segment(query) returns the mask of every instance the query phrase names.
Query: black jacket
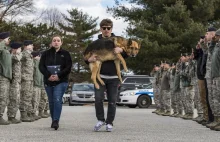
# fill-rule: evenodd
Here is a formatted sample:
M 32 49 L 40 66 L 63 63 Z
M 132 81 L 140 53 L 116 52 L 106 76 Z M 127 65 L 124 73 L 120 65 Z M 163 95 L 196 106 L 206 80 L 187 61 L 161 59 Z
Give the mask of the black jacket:
M 55 49 L 55 48 L 52 47 L 44 52 L 43 53 L 40 60 L 39 67 L 39 68 L 41 72 L 44 76 L 44 83 L 49 86 L 55 86 L 59 84 L 60 83 L 64 82 L 68 82 L 68 76 L 71 71 L 72 64 L 72 60 L 70 55 L 68 51 L 62 49 L 62 47 L 57 53 Z M 61 66 L 60 70 L 61 71 L 57 74 L 60 80 L 52 82 L 47 79 L 51 76 L 51 73 L 47 70 L 47 66 L 51 66 L 52 65 L 59 65 Z
M 117 74 L 115 64 L 113 60 L 111 60 L 103 62 L 101 67 L 100 74 L 110 76 L 117 76 Z M 124 50 L 121 54 L 123 57 L 123 58 L 127 58 L 128 56 Z M 98 34 L 98 39 L 102 39 L 103 38 L 101 33 L 99 36 Z M 112 37 L 116 36 L 112 33 L 111 37 Z M 88 64 L 90 63 L 88 61 L 84 61 Z

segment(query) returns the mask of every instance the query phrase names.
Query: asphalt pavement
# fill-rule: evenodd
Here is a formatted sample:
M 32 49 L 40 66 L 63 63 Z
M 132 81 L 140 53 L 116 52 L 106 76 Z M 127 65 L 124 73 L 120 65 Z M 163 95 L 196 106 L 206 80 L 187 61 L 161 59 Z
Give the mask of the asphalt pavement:
M 63 106 L 62 116 L 60 122 L 60 128 L 56 131 L 50 128 L 51 122 L 51 118 L 41 119 L 34 122 L 17 124 L 13 124 L 5 126 L 0 125 L 0 142 L 220 142 L 220 132 L 212 131 L 205 127 L 196 123 L 196 122 L 188 120 L 184 120 L 180 118 L 174 118 L 156 115 L 151 113 L 154 109 L 141 109 L 137 108 L 133 109 L 125 107 L 117 107 L 117 112 L 116 117 L 114 123 L 113 132 L 106 132 L 104 126 L 100 132 L 94 132 L 93 128 L 97 121 L 95 115 L 95 111 L 94 106 Z

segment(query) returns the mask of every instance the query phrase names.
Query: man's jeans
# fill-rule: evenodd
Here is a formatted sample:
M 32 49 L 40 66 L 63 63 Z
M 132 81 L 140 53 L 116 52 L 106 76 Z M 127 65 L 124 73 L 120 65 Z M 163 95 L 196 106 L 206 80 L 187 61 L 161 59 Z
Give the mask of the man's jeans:
M 45 84 L 45 90 L 46 90 L 49 102 L 49 106 L 51 115 L 52 121 L 57 120 L 59 121 L 62 109 L 62 98 L 66 90 L 68 83 L 64 82 L 65 83 L 61 83 L 55 86 L 46 86 Z
M 119 79 L 118 78 L 114 79 L 104 79 L 102 78 L 105 84 L 105 86 L 102 86 L 99 82 L 100 88 L 101 89 L 95 89 L 95 102 L 96 116 L 98 120 L 106 122 L 108 124 L 112 124 L 113 120 L 114 121 L 116 110 L 116 104 L 118 92 Z M 108 108 L 107 117 L 106 121 L 105 120 L 104 113 L 104 109 L 103 105 L 104 99 L 104 93 L 105 89 L 107 92 L 108 104 Z

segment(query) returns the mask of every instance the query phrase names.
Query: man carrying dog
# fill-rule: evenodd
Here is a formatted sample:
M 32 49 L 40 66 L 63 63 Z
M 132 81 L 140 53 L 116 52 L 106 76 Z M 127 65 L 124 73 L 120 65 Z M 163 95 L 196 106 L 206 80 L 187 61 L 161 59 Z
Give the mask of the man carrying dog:
M 98 120 L 98 121 L 94 128 L 94 131 L 98 131 L 100 130 L 102 126 L 106 125 L 106 131 L 111 132 L 113 127 L 113 122 L 115 117 L 116 111 L 116 102 L 117 98 L 119 81 L 116 70 L 115 64 L 113 60 L 109 60 L 111 61 L 107 61 L 103 62 L 100 71 L 100 75 L 105 84 L 103 87 L 99 82 L 99 84 L 100 88 L 98 89 L 95 88 L 95 102 L 96 116 Z M 114 36 L 113 32 L 112 34 L 113 22 L 109 19 L 103 19 L 100 24 L 100 30 L 102 34 L 98 35 L 98 39 L 108 38 Z M 104 109 L 103 105 L 104 97 L 104 91 L 107 90 L 108 104 L 108 108 L 107 117 L 105 120 L 104 113 Z M 128 56 L 127 55 L 123 50 L 122 48 L 116 47 L 115 46 L 114 53 L 117 54 L 121 53 L 121 54 L 124 58 Z M 94 62 L 98 60 L 97 56 L 92 55 L 87 61 L 84 61 L 88 64 L 90 62 Z

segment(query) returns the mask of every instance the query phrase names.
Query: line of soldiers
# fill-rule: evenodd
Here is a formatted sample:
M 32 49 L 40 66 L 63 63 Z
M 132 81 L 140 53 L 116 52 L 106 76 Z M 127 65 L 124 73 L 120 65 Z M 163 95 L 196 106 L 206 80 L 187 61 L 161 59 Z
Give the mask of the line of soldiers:
M 10 42 L 10 32 L 4 32 L 0 34 L 0 125 L 16 124 L 21 122 L 32 122 L 41 118 L 47 118 L 50 116 L 48 112 L 48 102 L 46 92 L 43 86 L 43 76 L 40 72 L 38 67 L 40 58 L 40 52 L 33 52 L 33 42 L 30 40 L 26 40 L 22 43 L 18 42 Z M 6 109 L 7 106 L 7 112 L 8 120 L 3 120 L 3 115 Z M 21 116 L 20 120 L 16 119 L 16 115 L 19 109 Z M 23 52 L 21 50 L 23 45 Z M 38 110 L 39 112 L 37 116 Z
M 186 53 L 182 54 L 178 62 L 176 63 L 163 62 L 159 65 L 155 65 L 152 74 L 154 77 L 153 87 L 154 93 L 154 98 L 156 106 L 156 110 L 152 112 L 163 116 L 178 117 L 188 120 L 192 120 L 195 121 L 212 130 L 220 131 L 220 29 L 216 30 L 213 26 L 207 29 L 205 36 L 201 36 L 195 49 L 189 54 Z M 194 114 L 195 107 L 197 110 L 197 114 Z

